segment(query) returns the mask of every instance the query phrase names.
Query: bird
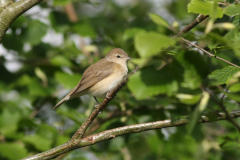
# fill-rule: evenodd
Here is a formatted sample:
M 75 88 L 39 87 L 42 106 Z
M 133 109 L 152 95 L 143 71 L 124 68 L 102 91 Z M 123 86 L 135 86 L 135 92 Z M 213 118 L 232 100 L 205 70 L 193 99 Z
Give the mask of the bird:
M 99 103 L 96 97 L 101 98 L 107 97 L 108 98 L 107 94 L 116 86 L 117 86 L 122 79 L 127 75 L 128 71 L 127 65 L 127 61 L 131 59 L 125 51 L 119 48 L 114 48 L 108 52 L 106 56 L 95 63 L 91 65 L 85 70 L 81 79 L 77 85 L 60 101 L 55 105 L 53 109 L 57 108 L 66 101 L 87 94 L 91 94 L 94 98 L 98 104 L 100 104 Z

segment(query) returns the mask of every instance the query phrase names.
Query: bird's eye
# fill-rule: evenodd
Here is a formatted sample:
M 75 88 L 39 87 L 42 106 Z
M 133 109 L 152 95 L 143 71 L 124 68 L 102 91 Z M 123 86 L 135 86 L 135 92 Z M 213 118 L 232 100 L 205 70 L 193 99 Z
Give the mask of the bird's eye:
M 117 54 L 117 58 L 120 58 L 119 54 L 118 56 Z

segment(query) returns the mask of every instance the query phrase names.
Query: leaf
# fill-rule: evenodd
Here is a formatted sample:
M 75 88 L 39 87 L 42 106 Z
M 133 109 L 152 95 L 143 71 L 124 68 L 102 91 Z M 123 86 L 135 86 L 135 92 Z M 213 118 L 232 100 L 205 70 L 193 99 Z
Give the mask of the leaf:
M 169 25 L 167 21 L 162 18 L 162 17 L 158 15 L 153 13 L 149 13 L 149 15 L 152 21 L 157 24 L 161 26 L 163 26 L 167 28 L 169 27 Z
M 232 84 L 229 88 L 230 91 L 233 92 L 240 92 L 240 83 L 239 82 L 235 84 Z
M 170 46 L 175 44 L 175 40 L 163 35 L 159 34 L 155 32 L 148 32 L 150 33 L 145 32 L 141 32 L 135 36 L 135 47 L 138 52 L 142 58 L 150 57 L 156 55 L 160 52 L 162 48 Z
M 211 17 L 216 18 L 222 18 L 223 16 L 223 9 L 217 6 L 216 7 L 217 3 L 206 2 L 198 0 L 191 0 L 191 1 L 188 5 L 188 13 L 192 12 L 195 13 L 199 14 L 208 15 Z M 215 11 L 215 7 L 216 9 L 216 13 L 214 13 Z
M 198 103 L 201 98 L 201 94 L 197 95 L 183 94 L 177 94 L 176 96 L 180 101 L 181 103 L 186 104 L 192 105 Z
M 34 147 L 40 151 L 43 151 L 51 149 L 52 140 L 48 139 L 48 138 L 41 135 L 36 134 L 36 135 L 25 136 L 22 140 L 25 142 L 32 144 Z
M 55 57 L 51 58 L 50 62 L 54 65 L 57 66 L 68 66 L 69 67 L 73 64 L 64 56 L 59 55 L 57 56 L 53 56 Z
M 46 33 L 47 33 L 47 29 L 48 29 L 47 25 L 43 23 L 38 20 L 31 20 L 28 25 L 28 29 L 23 34 L 23 40 L 28 43 L 32 45 L 35 45 L 41 42 L 41 40 Z
M 137 99 L 143 99 L 149 97 L 147 96 L 152 96 L 160 94 L 166 94 L 164 93 L 171 95 L 175 93 L 178 89 L 178 84 L 173 75 L 169 74 L 168 74 L 170 70 L 166 68 L 159 71 L 156 71 L 152 69 L 144 69 L 136 73 L 129 78 L 128 87 Z
M 210 79 L 214 79 L 216 80 L 216 84 L 225 84 L 230 77 L 231 79 L 231 75 L 232 76 L 237 72 L 239 71 L 239 68 L 232 66 L 226 66 L 228 67 L 224 67 L 223 69 L 218 69 L 212 72 L 209 76 Z
M 1 155 L 0 157 L 6 157 L 7 159 L 14 160 L 21 159 L 27 156 L 27 151 L 23 146 L 21 143 L 0 143 L 0 155 Z
M 204 91 L 202 94 L 202 98 L 199 104 L 195 109 L 193 113 L 190 117 L 190 121 L 188 125 L 187 124 L 188 132 L 190 133 L 192 132 L 194 128 L 198 121 L 201 114 L 205 109 L 207 106 L 210 96 L 208 92 Z
M 32 79 L 30 83 L 29 85 L 28 83 L 28 87 L 30 95 L 37 96 L 47 96 L 51 93 L 50 92 L 47 87 L 44 87 L 38 80 L 34 79 Z
M 206 61 L 202 58 L 204 57 L 198 53 L 194 51 L 186 51 L 177 54 L 176 59 L 181 65 L 184 68 L 183 73 L 184 80 L 185 81 L 181 82 L 181 86 L 185 88 L 195 89 L 199 88 L 202 84 L 202 80 L 208 75 L 208 70 Z
M 236 93 L 225 93 L 229 98 L 238 102 L 240 102 L 240 93 L 238 92 Z
M 15 112 L 15 113 L 11 112 L 7 109 L 4 109 L 0 116 L 0 130 L 1 134 L 5 136 L 6 137 L 10 137 L 14 134 L 15 134 L 18 127 L 18 123 L 20 119 L 20 116 L 19 112 Z
M 84 23 L 78 23 L 73 26 L 73 30 L 80 35 L 84 37 L 88 36 L 89 37 L 94 38 L 96 37 L 96 33 L 94 29 L 90 24 Z
M 225 9 L 224 7 L 224 14 L 228 15 L 229 16 L 235 16 L 240 14 L 240 5 L 238 4 L 230 4 L 232 5 L 228 5 Z
M 124 32 L 123 36 L 123 40 L 127 40 L 134 37 L 136 35 L 141 32 L 144 32 L 144 30 L 140 28 L 129 28 L 131 29 L 126 29 Z
M 35 67 L 35 73 L 37 76 L 38 77 L 42 80 L 44 86 L 48 86 L 47 85 L 48 80 L 46 75 L 41 69 L 37 67 L 36 69 Z
M 75 87 L 81 79 L 81 75 L 77 74 L 72 75 L 65 73 L 61 72 L 57 72 L 55 75 L 55 77 L 58 81 L 59 83 L 63 84 L 66 88 L 70 88 L 71 89 Z
M 72 0 L 54 0 L 53 3 L 54 6 L 63 6 L 63 7 L 72 2 L 70 1 Z
M 239 26 L 240 24 L 240 15 L 236 15 L 238 16 L 234 16 L 233 19 L 232 23 L 237 26 Z

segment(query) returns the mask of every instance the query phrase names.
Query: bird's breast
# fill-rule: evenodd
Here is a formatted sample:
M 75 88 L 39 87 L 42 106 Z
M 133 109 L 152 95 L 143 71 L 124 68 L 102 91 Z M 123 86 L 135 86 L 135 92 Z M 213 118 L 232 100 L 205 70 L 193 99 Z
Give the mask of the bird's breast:
M 91 87 L 89 89 L 89 93 L 94 96 L 99 97 L 105 97 L 107 93 L 111 91 L 114 87 L 116 87 L 119 83 L 127 74 L 128 70 L 126 64 L 125 66 L 120 64 L 115 64 L 114 67 L 112 74 L 106 78 L 105 78 Z

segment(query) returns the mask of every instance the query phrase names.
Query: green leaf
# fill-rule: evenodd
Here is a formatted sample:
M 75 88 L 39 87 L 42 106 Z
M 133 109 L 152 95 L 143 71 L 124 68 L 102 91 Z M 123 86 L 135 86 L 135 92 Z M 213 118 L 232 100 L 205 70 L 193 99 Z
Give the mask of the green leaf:
M 238 102 L 240 102 L 240 93 L 239 92 L 235 93 L 226 93 L 225 91 L 225 93 L 229 98 Z
M 92 38 L 95 38 L 96 37 L 96 33 L 93 27 L 90 25 L 86 23 L 79 23 L 81 24 L 76 24 L 73 26 L 73 30 L 77 33 L 82 36 L 88 36 Z
M 70 1 L 72 0 L 54 0 L 53 3 L 54 6 L 63 6 L 63 7 L 72 2 Z
M 238 4 L 230 4 L 232 5 L 228 5 L 224 10 L 224 14 L 228 15 L 229 16 L 235 16 L 240 14 L 240 5 Z
M 28 43 L 32 45 L 35 45 L 41 42 L 41 40 L 46 33 L 47 33 L 47 29 L 48 29 L 47 25 L 43 23 L 38 20 L 31 20 L 28 24 L 28 29 L 23 34 L 23 40 Z
M 145 32 L 141 32 L 135 36 L 135 47 L 138 52 L 142 58 L 150 57 L 158 54 L 161 50 L 161 49 L 175 44 L 175 39 L 172 39 L 166 36 L 159 34 L 155 32 L 151 32 L 147 33 Z
M 18 127 L 18 123 L 20 119 L 20 115 L 19 112 L 14 112 L 16 113 L 11 112 L 7 109 L 4 109 L 0 116 L 0 133 L 6 137 L 10 137 L 14 134 L 15 134 Z
M 57 138 L 55 146 L 57 146 L 62 145 L 62 144 L 67 142 L 70 138 L 70 137 L 59 134 Z
M 32 79 L 30 84 L 28 84 L 28 87 L 30 95 L 37 96 L 46 96 L 50 94 L 50 93 L 47 87 L 44 87 L 41 82 L 35 79 Z
M 161 26 L 163 26 L 167 28 L 169 27 L 169 25 L 167 21 L 162 18 L 162 17 L 158 15 L 153 13 L 149 13 L 149 15 L 152 21 L 157 24 Z
M 187 124 L 188 132 L 190 133 L 192 132 L 194 128 L 198 121 L 201 114 L 205 109 L 206 108 L 210 97 L 209 93 L 204 91 L 202 95 L 202 98 L 199 104 L 195 109 L 193 113 L 190 117 L 190 121 L 188 125 Z
M 49 15 L 49 17 L 51 24 L 53 28 L 56 32 L 65 33 L 70 27 L 69 22 L 70 24 L 69 19 L 66 14 L 62 12 L 52 11 Z
M 166 94 L 164 93 L 171 95 L 175 93 L 178 89 L 178 84 L 172 74 L 169 74 L 170 71 L 171 70 L 166 68 L 159 71 L 156 71 L 152 69 L 144 69 L 136 73 L 129 78 L 128 87 L 138 100 L 139 99 L 143 99 L 149 97 L 147 96 L 152 96 L 160 94 Z
M 184 80 L 185 81 L 181 82 L 181 86 L 185 88 L 195 89 L 199 88 L 202 84 L 202 79 L 206 78 L 207 74 L 208 74 L 208 70 L 206 61 L 204 60 L 202 55 L 194 51 L 183 51 L 185 52 L 178 53 L 176 57 L 176 59 L 181 65 L 184 68 L 183 73 Z
M 236 26 L 239 26 L 240 24 L 240 15 L 236 15 L 238 16 L 234 16 L 233 19 L 232 23 Z
M 124 32 L 123 36 L 123 40 L 127 40 L 134 37 L 136 35 L 141 32 L 144 32 L 144 30 L 140 28 L 129 28 L 131 29 L 126 29 Z
M 223 84 L 227 82 L 227 80 L 237 72 L 239 71 L 239 68 L 232 66 L 226 66 L 228 67 L 224 67 L 223 69 L 218 69 L 212 72 L 209 76 L 210 79 L 214 79 L 216 80 L 216 84 Z
M 217 6 L 217 3 L 206 2 L 199 0 L 191 0 L 191 1 L 188 5 L 188 13 L 192 12 L 195 13 L 199 14 L 208 15 L 211 17 L 216 18 L 222 18 L 223 14 L 223 9 Z M 215 10 L 216 7 L 216 12 Z
M 232 84 L 229 88 L 230 91 L 233 92 L 240 92 L 240 83 L 238 82 L 239 83 Z
M 201 94 L 197 95 L 182 94 L 177 94 L 176 96 L 180 101 L 181 103 L 191 105 L 198 103 L 201 98 Z
M 37 149 L 40 151 L 43 151 L 51 149 L 52 140 L 47 138 L 48 137 L 45 137 L 41 135 L 35 134 L 37 135 L 26 136 L 22 139 L 23 141 L 31 144 Z
M 27 156 L 27 151 L 21 143 L 0 143 L 0 155 L 1 155 L 0 157 L 4 157 L 10 160 L 14 160 L 21 159 Z
M 66 88 L 70 88 L 71 89 L 75 87 L 81 79 L 81 75 L 77 74 L 72 75 L 65 73 L 61 72 L 57 72 L 55 75 L 55 77 L 58 81 L 59 83 L 63 84 Z
M 59 66 L 68 66 L 69 67 L 73 64 L 64 56 L 59 55 L 57 56 L 56 56 L 52 58 L 51 58 L 50 62 L 54 65 Z

